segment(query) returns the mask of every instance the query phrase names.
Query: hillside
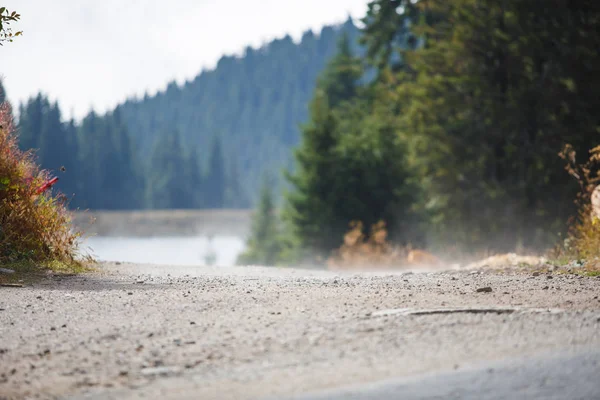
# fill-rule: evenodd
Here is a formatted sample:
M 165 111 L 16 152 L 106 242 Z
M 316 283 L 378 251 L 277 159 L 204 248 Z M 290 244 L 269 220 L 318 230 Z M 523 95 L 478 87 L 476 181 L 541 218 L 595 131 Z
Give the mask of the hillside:
M 181 86 L 172 81 L 165 90 L 154 96 L 128 100 L 119 108 L 141 160 L 149 160 L 156 142 L 161 136 L 179 133 L 184 147 L 188 149 L 197 148 L 200 161 L 206 169 L 214 139 L 218 138 L 223 149 L 226 173 L 240 176 L 243 191 L 251 200 L 255 200 L 261 177 L 266 171 L 279 177 L 279 170 L 284 167 L 291 167 L 292 153 L 291 149 L 298 144 L 300 136 L 298 126 L 308 119 L 308 104 L 313 92 L 317 78 L 327 62 L 335 53 L 337 43 L 342 33 L 346 33 L 352 42 L 356 43 L 360 32 L 350 19 L 341 26 L 325 26 L 320 33 L 305 32 L 298 44 L 289 36 L 276 40 L 259 49 L 246 48 L 242 56 L 223 56 L 214 69 L 204 71 Z
M 63 120 L 63 113 L 58 104 L 50 101 L 46 94 L 40 93 L 19 105 L 19 124 L 20 146 L 24 150 L 35 149 L 40 165 L 61 178 L 56 188 L 68 196 L 70 207 L 97 210 L 251 208 L 257 195 L 264 173 L 270 174 L 276 186 L 281 183 L 281 169 L 292 167 L 292 150 L 299 142 L 299 125 L 308 120 L 308 104 L 313 94 L 318 76 L 335 53 L 339 39 L 345 33 L 358 51 L 359 30 L 349 18 L 344 24 L 325 27 L 317 34 L 307 30 L 297 44 L 289 36 L 273 41 L 258 49 L 246 48 L 241 56 L 223 56 L 214 69 L 201 71 L 196 77 L 182 85 L 171 82 L 164 91 L 139 99 L 130 99 L 103 116 L 92 111 L 79 123 Z M 0 93 L 4 94 L 0 81 Z

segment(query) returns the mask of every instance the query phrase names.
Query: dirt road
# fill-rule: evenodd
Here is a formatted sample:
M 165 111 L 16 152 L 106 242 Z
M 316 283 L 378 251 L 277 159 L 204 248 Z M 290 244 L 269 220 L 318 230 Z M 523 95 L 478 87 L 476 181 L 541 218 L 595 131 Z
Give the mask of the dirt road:
M 158 398 L 241 399 L 281 398 L 315 391 L 430 373 L 448 373 L 480 363 L 557 352 L 578 353 L 600 346 L 600 279 L 566 275 L 479 272 L 391 273 L 352 274 L 272 268 L 200 268 L 120 264 L 104 264 L 98 272 L 75 277 L 52 278 L 25 288 L 0 288 L 0 398 L 85 398 L 108 399 Z

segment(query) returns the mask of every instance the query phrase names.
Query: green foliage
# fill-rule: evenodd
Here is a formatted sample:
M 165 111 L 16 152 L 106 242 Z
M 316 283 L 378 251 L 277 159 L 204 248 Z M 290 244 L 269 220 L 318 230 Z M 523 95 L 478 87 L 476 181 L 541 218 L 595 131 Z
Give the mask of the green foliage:
M 185 148 L 196 148 L 206 176 L 211 174 L 207 165 L 213 151 L 213 139 L 218 136 L 223 154 L 225 175 L 233 180 L 227 183 L 222 207 L 249 207 L 257 203 L 263 173 L 288 167 L 292 161 L 292 148 L 299 143 L 300 132 L 298 126 L 308 119 L 308 106 L 318 76 L 327 62 L 334 56 L 338 39 L 345 33 L 355 49 L 360 30 L 349 20 L 341 26 L 325 26 L 318 35 L 310 31 L 304 33 L 299 43 L 295 43 L 289 36 L 275 40 L 258 49 L 247 47 L 242 56 L 223 56 L 214 70 L 205 70 L 182 85 L 171 82 L 165 90 L 154 95 L 126 101 L 122 106 L 123 117 L 131 136 L 137 156 L 142 160 L 149 160 L 156 137 L 176 129 L 180 132 L 182 144 Z M 283 183 L 280 176 L 274 176 L 273 188 L 280 188 Z M 244 173 L 238 181 L 231 177 L 236 175 L 235 168 Z M 211 193 L 219 192 L 215 188 L 207 190 Z M 278 189 L 274 196 L 281 197 Z M 143 168 L 148 168 L 145 161 Z
M 22 35 L 22 31 L 13 32 L 11 28 L 10 24 L 19 20 L 21 16 L 15 11 L 10 11 L 5 7 L 0 7 L 0 46 L 2 46 L 4 42 L 12 42 L 14 38 Z
M 2 104 L 8 101 L 6 97 L 6 92 L 2 82 L 2 79 L 0 79 L 0 104 Z M 8 107 L 8 102 L 7 105 Z
M 357 95 L 358 87 L 357 85 L 363 74 L 363 69 L 361 64 L 361 60 L 354 56 L 349 36 L 346 32 L 343 32 L 338 42 L 336 55 L 329 63 L 325 69 L 317 79 L 317 86 L 326 93 L 329 107 L 335 108 L 343 102 L 353 98 Z
M 272 193 L 288 184 L 282 211 L 285 230 L 277 232 L 278 259 L 301 259 L 305 254 L 326 256 L 340 246 L 349 222 L 357 220 L 369 227 L 383 219 L 392 242 L 477 251 L 511 251 L 518 247 L 543 248 L 553 243 L 576 208 L 572 201 L 578 186 L 569 180 L 557 155 L 566 142 L 579 154 L 595 147 L 600 129 L 600 80 L 597 73 L 600 69 L 600 10 L 592 1 L 568 2 L 557 0 L 372 0 L 359 41 L 367 48 L 356 51 L 360 33 L 350 20 L 339 28 L 327 27 L 317 36 L 308 31 L 297 45 L 287 36 L 259 49 L 247 49 L 243 57 L 224 56 L 213 71 L 205 71 L 182 86 L 171 83 L 163 93 L 127 101 L 116 112 L 100 117 L 91 112 L 79 126 L 61 122 L 58 107 L 39 95 L 20 109 L 22 147 L 39 148 L 42 165 L 57 168 L 62 159 L 74 166 L 79 193 L 74 203 L 95 208 L 148 207 L 244 207 L 257 201 L 260 177 L 267 171 L 289 166 L 286 182 L 277 178 L 269 184 Z M 270 203 L 263 198 L 255 235 L 274 235 L 265 216 Z M 128 197 L 132 188 L 145 187 L 147 199 Z M 255 259 L 267 260 L 264 250 L 253 250 Z M 268 248 L 263 238 L 250 247 Z M 62 149 L 78 154 L 72 159 Z M 121 183 L 125 176 L 137 178 Z
M 215 138 L 211 147 L 211 151 L 209 161 L 209 171 L 206 177 L 206 185 L 208 189 L 204 194 L 207 208 L 219 208 L 224 204 L 224 200 L 226 187 L 226 177 L 224 156 L 220 139 Z
M 167 209 L 171 208 L 180 209 L 187 208 L 187 204 L 190 199 L 189 194 L 190 187 L 187 183 L 183 174 L 186 168 L 180 137 L 178 133 L 164 134 L 157 141 L 152 155 L 151 162 L 153 170 L 148 186 L 150 193 L 149 197 L 153 209 Z
M 103 116 L 91 111 L 78 125 L 71 121 L 62 121 L 60 109 L 41 93 L 20 106 L 19 134 L 21 149 L 35 149 L 41 165 L 60 175 L 59 189 L 69 196 L 71 208 L 112 209 L 169 208 L 247 208 L 256 202 L 260 185 L 260 177 L 264 172 L 290 166 L 292 161 L 292 147 L 298 143 L 298 124 L 306 119 L 308 101 L 318 74 L 335 51 L 336 40 L 345 34 L 347 46 L 356 45 L 359 30 L 349 21 L 339 27 L 325 27 L 318 36 L 309 31 L 305 33 L 300 43 L 296 44 L 288 37 L 273 42 L 260 49 L 247 48 L 243 57 L 222 57 L 215 70 L 205 71 L 181 87 L 172 82 L 163 93 L 137 100 L 130 100 Z M 179 132 L 180 152 L 170 151 L 159 165 L 153 164 L 156 149 L 156 144 L 175 131 Z M 275 196 L 279 197 L 283 183 L 280 176 L 274 176 L 273 188 Z M 361 75 L 354 66 L 346 72 L 350 82 Z M 167 189 L 176 191 L 181 197 L 163 193 Z
M 245 251 L 238 257 L 237 264 L 246 265 L 250 264 L 271 265 L 276 265 L 280 259 L 283 248 L 278 218 L 276 214 L 272 189 L 270 181 L 266 178 L 262 186 L 260 200 L 256 212 L 253 217 L 250 235 L 246 245 Z
M 360 62 L 349 51 L 346 41 L 343 37 L 339 44 L 339 52 L 328 65 L 323 74 L 311 105 L 310 121 L 303 128 L 302 142 L 295 154 L 297 172 L 286 174 L 293 190 L 287 195 L 284 216 L 299 247 L 324 259 L 336 248 L 340 246 L 349 223 L 354 220 L 360 220 L 368 227 L 383 219 L 391 227 L 392 235 L 396 240 L 407 239 L 405 225 L 412 216 L 412 209 L 417 190 L 410 182 L 411 175 L 407 167 L 405 146 L 396 134 L 389 120 L 389 111 L 385 99 L 372 99 L 369 92 L 357 85 L 361 73 Z M 330 99 L 334 99 L 335 108 L 331 106 Z
M 408 0 L 376 0 L 369 3 L 367 14 L 362 20 L 365 25 L 360 42 L 367 47 L 365 59 L 377 69 L 380 74 L 387 69 L 398 70 L 402 68 L 403 64 L 401 52 L 407 49 L 414 49 L 419 45 L 419 41 L 410 27 L 418 20 L 418 11 L 414 1 Z
M 543 247 L 552 243 L 574 209 L 571 203 L 576 188 L 564 173 L 557 154 L 565 142 L 573 142 L 578 150 L 591 148 L 598 133 L 599 122 L 597 114 L 591 111 L 599 106 L 597 92 L 600 81 L 591 77 L 600 65 L 600 58 L 595 50 L 600 42 L 596 27 L 599 16 L 597 8 L 586 2 L 567 7 L 563 2 L 532 2 L 489 0 L 418 1 L 411 19 L 416 37 L 427 39 L 424 46 L 402 51 L 403 68 L 386 76 L 387 66 L 378 63 L 381 74 L 387 77 L 388 91 L 396 104 L 398 133 L 410 146 L 412 165 L 417 169 L 420 183 L 428 200 L 422 207 L 430 216 L 429 232 L 430 244 L 456 245 L 471 249 L 490 246 L 494 250 L 509 250 L 520 244 L 526 247 Z M 399 18 L 398 9 L 375 0 L 371 6 L 375 17 L 367 18 L 366 39 L 368 54 L 386 54 L 396 37 L 390 34 L 391 25 L 381 21 Z M 579 21 L 577 29 L 571 26 L 573 20 Z
M 363 87 L 354 86 L 352 92 L 336 89 L 348 87 L 338 65 L 349 65 L 348 53 L 343 48 L 322 75 L 311 107 L 310 122 L 304 127 L 301 145 L 296 153 L 296 173 L 288 175 L 293 191 L 288 195 L 284 215 L 299 246 L 326 253 L 340 245 L 349 221 L 358 220 L 369 226 L 381 219 L 390 225 L 390 239 L 460 251 L 513 251 L 517 248 L 541 249 L 553 244 L 575 210 L 572 204 L 576 188 L 565 174 L 557 154 L 567 141 L 579 152 L 594 147 L 600 128 L 598 113 L 600 81 L 592 71 L 600 69 L 600 36 L 595 28 L 600 20 L 600 10 L 587 1 L 567 6 L 564 2 L 523 2 L 516 0 L 434 0 L 414 2 L 407 0 L 375 0 L 370 3 L 361 41 L 366 47 L 364 74 L 375 68 L 377 78 Z M 338 93 L 353 93 L 339 101 Z

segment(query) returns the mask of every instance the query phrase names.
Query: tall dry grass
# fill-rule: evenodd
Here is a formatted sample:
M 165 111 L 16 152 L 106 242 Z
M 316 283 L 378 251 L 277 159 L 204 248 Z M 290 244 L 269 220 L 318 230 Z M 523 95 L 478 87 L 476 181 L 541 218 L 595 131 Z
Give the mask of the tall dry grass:
M 577 163 L 575 150 L 568 144 L 559 155 L 567 162 L 565 168 L 569 174 L 575 178 L 581 187 L 576 201 L 579 210 L 577 215 L 570 220 L 568 236 L 555 250 L 553 256 L 560 259 L 567 260 L 577 259 L 586 263 L 588 268 L 600 271 L 600 210 L 594 209 L 593 200 L 594 193 L 598 193 L 600 182 L 600 145 L 590 150 L 588 159 L 582 164 Z
M 0 265 L 12 265 L 33 264 L 37 267 L 59 269 L 74 269 L 82 267 L 82 263 L 77 259 L 78 240 L 81 234 L 71 230 L 71 217 L 66 207 L 66 198 L 61 195 L 52 195 L 50 190 L 40 193 L 38 192 L 50 178 L 49 172 L 40 169 L 36 163 L 32 152 L 23 152 L 18 147 L 17 137 L 9 103 L 2 103 L 0 107 Z
M 359 221 L 353 221 L 350 225 L 350 230 L 345 234 L 343 245 L 331 255 L 327 262 L 328 268 L 333 270 L 348 269 L 362 269 L 369 268 L 388 269 L 401 267 L 407 265 L 408 248 L 394 246 L 387 241 L 387 232 L 385 224 L 383 221 L 373 225 L 368 233 L 365 233 L 363 223 Z

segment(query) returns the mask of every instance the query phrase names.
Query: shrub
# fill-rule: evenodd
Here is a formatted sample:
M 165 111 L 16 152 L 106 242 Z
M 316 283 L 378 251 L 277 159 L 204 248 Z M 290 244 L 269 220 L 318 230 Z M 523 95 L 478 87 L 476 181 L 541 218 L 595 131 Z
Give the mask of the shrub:
M 260 200 L 255 214 L 253 215 L 250 236 L 246 244 L 246 250 L 238 256 L 237 264 L 241 265 L 258 264 L 273 266 L 277 264 L 281 256 L 282 246 L 281 234 L 279 227 L 279 220 L 276 213 L 270 182 L 267 177 L 264 182 L 262 187 Z
M 34 264 L 39 267 L 72 269 L 83 265 L 76 258 L 78 244 L 79 232 L 73 232 L 71 228 L 71 218 L 66 208 L 66 198 L 61 195 L 53 196 L 50 190 L 42 191 L 50 179 L 49 173 L 39 168 L 31 151 L 23 152 L 19 148 L 9 103 L 2 103 L 0 107 L 0 265 L 11 265 Z
M 568 144 L 559 155 L 567 162 L 565 169 L 569 174 L 575 178 L 581 187 L 576 200 L 579 209 L 578 214 L 569 221 L 569 230 L 567 239 L 557 248 L 555 256 L 562 258 L 575 258 L 579 260 L 587 260 L 589 264 L 597 263 L 600 256 L 600 210 L 594 209 L 593 200 L 593 195 L 597 195 L 600 182 L 600 145 L 590 150 L 589 159 L 583 164 L 577 164 L 575 150 Z
M 407 264 L 407 249 L 393 246 L 387 240 L 387 232 L 385 223 L 381 221 L 373 225 L 368 235 L 364 233 L 363 223 L 359 221 L 354 221 L 350 223 L 350 229 L 345 235 L 343 244 L 329 259 L 327 263 L 330 269 L 343 269 L 362 268 L 366 267 L 373 268 L 389 268 L 396 267 Z

